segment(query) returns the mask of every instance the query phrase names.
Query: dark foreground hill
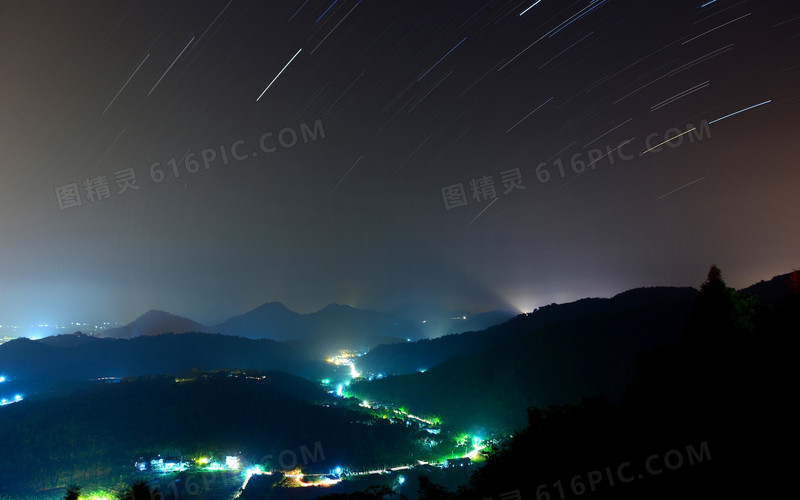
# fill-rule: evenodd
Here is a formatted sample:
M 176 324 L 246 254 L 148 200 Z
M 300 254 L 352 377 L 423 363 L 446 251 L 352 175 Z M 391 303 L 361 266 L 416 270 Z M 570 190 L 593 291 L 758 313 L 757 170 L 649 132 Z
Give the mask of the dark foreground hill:
M 383 346 L 359 361 L 359 367 L 379 366 L 395 352 L 398 359 L 395 365 L 418 366 L 446 360 L 424 372 L 353 384 L 351 391 L 369 401 L 403 402 L 410 412 L 441 416 L 444 421 L 465 429 L 486 428 L 513 430 L 525 425 L 525 409 L 530 406 L 542 407 L 579 401 L 584 396 L 605 393 L 615 399 L 619 398 L 633 374 L 637 355 L 658 346 L 676 342 L 697 291 L 690 288 L 651 288 L 627 291 L 610 299 L 586 299 L 569 304 L 548 306 L 481 332 L 473 332 L 399 346 Z
M 601 298 L 588 298 L 565 304 L 554 304 L 537 309 L 534 313 L 519 316 L 513 320 L 481 330 L 449 335 L 438 338 L 410 343 L 378 346 L 359 360 L 359 369 L 367 373 L 408 374 L 428 369 L 456 356 L 473 355 L 484 353 L 513 338 L 539 331 L 557 324 L 597 316 L 620 315 L 641 307 L 648 307 L 661 303 L 682 304 L 687 308 L 697 291 L 692 288 L 653 287 L 630 290 L 609 299 Z
M 471 477 L 471 487 L 453 495 L 431 488 L 440 500 L 494 498 L 513 495 L 517 498 L 651 499 L 766 498 L 790 498 L 793 494 L 798 460 L 794 397 L 797 374 L 795 337 L 800 316 L 800 294 L 783 295 L 783 301 L 769 303 L 725 287 L 720 275 L 711 271 L 685 323 L 678 343 L 657 349 L 640 358 L 634 377 L 619 405 L 589 397 L 578 404 L 528 410 L 528 426 Z
M 334 405 L 334 399 L 311 382 L 281 372 L 258 372 L 240 373 L 220 372 L 213 374 L 197 374 L 194 380 L 177 382 L 174 377 L 153 377 L 100 386 L 66 397 L 19 403 L 0 410 L 0 442 L 4 446 L 0 458 L 0 498 L 19 497 L 72 484 L 114 486 L 120 481 L 129 482 L 136 474 L 132 463 L 140 457 L 185 457 L 241 455 L 243 465 L 258 463 L 269 468 L 282 465 L 274 461 L 287 449 L 301 460 L 303 448 L 316 452 L 316 459 L 302 463 L 302 470 L 327 472 L 339 464 L 368 468 L 388 462 L 405 460 L 414 453 L 415 432 L 403 425 L 396 425 Z
M 741 290 L 740 293 L 752 294 L 760 298 L 763 302 L 782 303 L 790 292 L 794 273 L 788 273 L 782 275 L 776 276 L 769 280 L 763 280 Z

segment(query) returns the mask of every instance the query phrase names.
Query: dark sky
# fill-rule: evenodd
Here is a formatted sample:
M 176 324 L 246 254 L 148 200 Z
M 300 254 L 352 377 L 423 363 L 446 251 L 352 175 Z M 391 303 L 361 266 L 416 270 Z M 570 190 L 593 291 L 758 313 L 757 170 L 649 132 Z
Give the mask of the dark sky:
M 632 287 L 659 285 L 698 286 L 712 262 L 720 266 L 729 285 L 740 287 L 799 267 L 800 7 L 796 1 L 683 0 L 399 1 L 342 0 L 250 1 L 34 1 L 0 2 L 0 322 L 128 321 L 152 307 L 211 323 L 274 299 L 304 313 L 333 302 L 380 309 L 422 300 L 475 310 L 532 307 L 590 296 L 608 296 Z M 133 174 L 136 184 L 120 194 L 124 176 Z

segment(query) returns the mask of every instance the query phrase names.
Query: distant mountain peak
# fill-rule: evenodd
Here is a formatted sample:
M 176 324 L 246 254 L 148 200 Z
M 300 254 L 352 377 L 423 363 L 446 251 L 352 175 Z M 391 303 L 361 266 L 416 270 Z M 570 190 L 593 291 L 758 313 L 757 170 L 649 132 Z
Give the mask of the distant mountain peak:
M 138 317 L 133 321 L 121 327 L 108 329 L 98 335 L 102 337 L 121 338 L 131 338 L 144 335 L 157 335 L 165 333 L 181 333 L 202 331 L 207 330 L 207 327 L 190 319 L 172 314 L 163 310 L 151 309 Z

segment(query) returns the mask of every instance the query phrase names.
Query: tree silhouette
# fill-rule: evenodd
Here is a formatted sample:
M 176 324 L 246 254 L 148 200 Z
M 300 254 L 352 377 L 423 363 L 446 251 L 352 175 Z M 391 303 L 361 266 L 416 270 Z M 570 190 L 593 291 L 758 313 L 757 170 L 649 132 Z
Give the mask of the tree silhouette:
M 710 293 L 718 293 L 725 290 L 726 285 L 722 277 L 721 270 L 716 265 L 712 265 L 708 272 L 706 281 L 701 286 L 701 292 Z
M 157 486 L 151 490 L 146 481 L 144 479 L 139 481 L 135 482 L 126 488 L 120 495 L 120 500 L 160 500 L 164 497 L 158 490 Z
M 64 500 L 79 500 L 81 493 L 81 487 L 76 485 L 70 485 L 67 490 L 65 495 Z

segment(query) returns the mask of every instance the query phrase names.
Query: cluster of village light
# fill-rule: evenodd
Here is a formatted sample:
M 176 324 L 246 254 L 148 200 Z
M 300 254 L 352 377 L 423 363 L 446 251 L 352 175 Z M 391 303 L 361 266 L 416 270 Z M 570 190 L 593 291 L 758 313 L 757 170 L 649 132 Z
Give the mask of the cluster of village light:
M 183 459 L 175 460 L 164 459 L 159 456 L 148 461 L 142 460 L 135 463 L 136 469 L 142 472 L 149 470 L 156 472 L 179 472 L 187 470 L 193 466 L 192 461 L 196 470 L 211 471 L 239 470 L 241 466 L 239 456 L 226 456 L 225 463 L 214 461 L 208 457 L 201 457 L 194 460 L 183 461 Z
M 24 399 L 21 394 L 17 394 L 10 398 L 0 398 L 0 406 L 4 406 L 20 402 Z M 7 382 L 7 376 L 0 376 L 0 384 Z

